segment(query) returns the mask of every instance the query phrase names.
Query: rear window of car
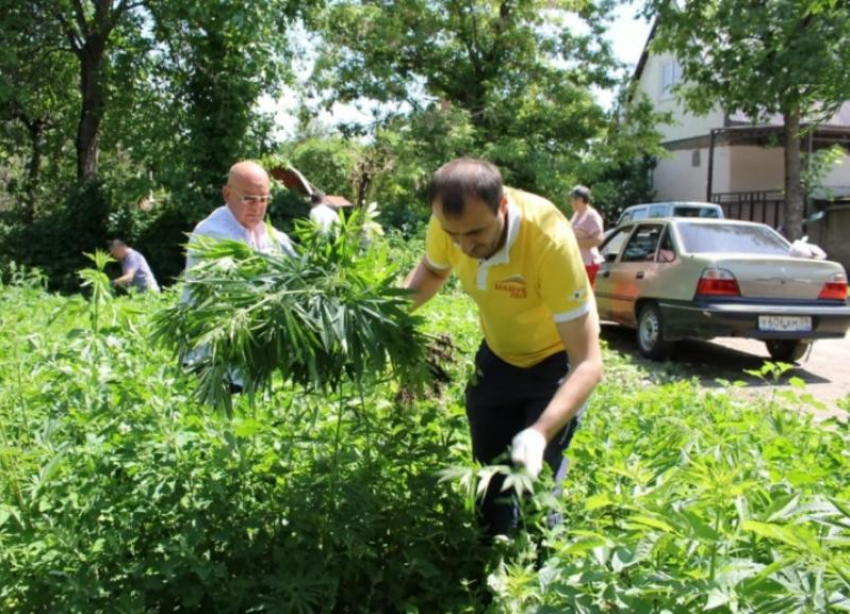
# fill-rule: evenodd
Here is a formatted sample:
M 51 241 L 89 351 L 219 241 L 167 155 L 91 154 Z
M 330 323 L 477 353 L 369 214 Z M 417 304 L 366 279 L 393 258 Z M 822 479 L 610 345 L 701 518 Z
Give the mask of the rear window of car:
M 721 217 L 718 209 L 711 207 L 688 207 L 680 206 L 674 208 L 674 212 L 673 215 L 677 217 L 689 217 L 712 218 L 719 218 Z
M 655 218 L 666 217 L 668 210 L 668 205 L 656 205 L 649 208 L 649 218 Z
M 734 224 L 702 224 L 685 223 L 677 225 L 685 251 L 689 253 L 718 253 L 735 252 L 768 255 L 787 255 L 790 246 L 781 236 L 767 226 L 754 226 Z

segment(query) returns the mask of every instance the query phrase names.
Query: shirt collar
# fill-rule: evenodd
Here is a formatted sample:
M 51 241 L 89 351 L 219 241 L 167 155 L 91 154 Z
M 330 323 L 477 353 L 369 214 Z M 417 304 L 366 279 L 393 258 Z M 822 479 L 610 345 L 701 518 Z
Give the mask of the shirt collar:
M 263 248 L 266 241 L 266 234 L 264 222 L 261 222 L 252 230 L 245 227 L 239 222 L 227 204 L 225 203 L 220 209 L 224 218 L 223 222 L 232 228 L 250 245 L 256 248 Z
M 522 218 L 520 209 L 513 201 L 507 193 L 505 195 L 508 201 L 507 210 L 507 220 L 508 228 L 506 240 L 502 248 L 489 258 L 480 261 L 480 265 L 488 267 L 510 263 L 510 252 L 518 236 Z

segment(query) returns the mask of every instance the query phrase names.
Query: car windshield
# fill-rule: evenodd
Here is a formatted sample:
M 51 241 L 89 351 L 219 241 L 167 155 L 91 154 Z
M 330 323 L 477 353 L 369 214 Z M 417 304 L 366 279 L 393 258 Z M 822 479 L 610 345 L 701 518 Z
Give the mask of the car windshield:
M 736 224 L 706 224 L 685 223 L 677 225 L 686 253 L 722 253 L 729 252 L 748 253 L 766 255 L 788 255 L 789 245 L 781 236 L 767 226 Z
M 719 218 L 720 216 L 717 209 L 710 207 L 700 207 L 680 206 L 674 208 L 674 216 L 679 217 L 689 217 L 712 218 Z

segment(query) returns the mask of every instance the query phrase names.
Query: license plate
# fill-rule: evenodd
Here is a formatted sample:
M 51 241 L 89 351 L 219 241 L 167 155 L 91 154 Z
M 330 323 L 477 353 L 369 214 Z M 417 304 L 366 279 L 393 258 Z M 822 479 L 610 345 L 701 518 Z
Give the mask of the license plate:
M 812 318 L 809 316 L 758 316 L 758 326 L 759 330 L 766 331 L 796 332 L 812 331 Z

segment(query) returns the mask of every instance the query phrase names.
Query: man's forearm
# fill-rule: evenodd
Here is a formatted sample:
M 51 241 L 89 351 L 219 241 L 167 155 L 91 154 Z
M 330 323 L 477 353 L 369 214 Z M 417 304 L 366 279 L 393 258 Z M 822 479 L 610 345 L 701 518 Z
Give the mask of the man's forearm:
M 559 388 L 547 407 L 532 427 L 542 433 L 547 441 L 551 440 L 576 414 L 588 399 L 601 378 L 603 370 L 601 360 L 589 358 L 576 364 Z
M 408 275 L 405 281 L 405 288 L 413 291 L 412 300 L 412 310 L 417 309 L 435 295 L 445 283 L 446 276 L 441 276 L 433 272 L 425 265 L 424 261 L 421 261 Z

